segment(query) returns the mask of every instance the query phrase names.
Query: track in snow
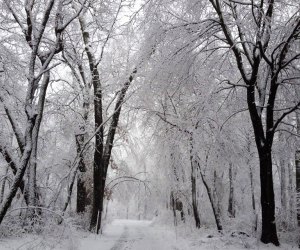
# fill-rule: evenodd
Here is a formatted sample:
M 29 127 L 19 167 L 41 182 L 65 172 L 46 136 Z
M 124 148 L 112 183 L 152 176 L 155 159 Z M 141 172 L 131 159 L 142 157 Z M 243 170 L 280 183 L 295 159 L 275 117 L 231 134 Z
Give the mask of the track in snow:
M 140 249 L 147 250 L 179 250 L 176 246 L 176 242 L 174 242 L 174 238 L 167 235 L 161 230 L 157 231 L 157 228 L 153 228 L 150 221 L 141 221 L 125 220 L 121 220 L 117 223 L 124 227 L 124 230 L 120 237 L 115 244 L 110 250 L 142 250 Z

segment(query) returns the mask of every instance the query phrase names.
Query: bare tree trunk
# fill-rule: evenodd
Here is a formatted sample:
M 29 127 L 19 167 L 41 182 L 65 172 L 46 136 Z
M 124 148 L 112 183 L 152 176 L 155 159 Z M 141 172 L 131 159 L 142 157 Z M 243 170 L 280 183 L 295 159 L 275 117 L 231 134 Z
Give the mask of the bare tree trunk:
M 295 207 L 295 203 L 296 199 L 295 195 L 296 191 L 294 183 L 295 179 L 295 176 L 293 170 L 293 164 L 288 164 L 289 178 L 288 192 L 289 194 L 289 220 L 291 227 L 291 229 L 294 229 L 297 224 L 297 223 L 296 219 L 297 215 Z
M 196 189 L 196 185 L 195 170 L 193 166 L 192 169 L 191 177 L 192 193 L 192 203 L 193 211 L 195 222 L 196 228 L 200 228 L 201 222 L 200 224 L 200 219 L 198 209 L 197 198 Z
M 196 228 L 200 228 L 201 224 L 200 222 L 200 218 L 198 210 L 197 195 L 196 179 L 195 166 L 196 163 L 192 154 L 193 154 L 192 149 L 191 150 L 190 160 L 191 162 L 191 174 L 192 198 L 192 203 L 193 213 L 195 221 Z
M 287 210 L 287 190 L 286 173 L 286 165 L 284 160 L 282 159 L 280 159 L 280 173 L 281 179 L 280 177 L 281 189 L 281 205 L 282 213 L 286 214 Z
M 9 192 L 8 194 L 4 200 L 1 204 L 0 209 L 0 224 L 1 224 L 6 213 L 11 204 L 12 201 L 15 196 L 18 189 L 19 188 L 27 166 L 29 161 L 30 156 L 32 149 L 32 140 L 31 135 L 32 137 L 32 131 L 35 121 L 35 117 L 29 117 L 28 123 L 26 131 L 26 137 L 25 135 L 26 141 L 25 139 L 26 145 L 23 154 L 21 158 L 20 165 L 17 171 L 13 182 Z
M 198 210 L 197 197 L 196 176 L 196 169 L 197 163 L 195 157 L 194 147 L 193 142 L 193 136 L 191 133 L 190 140 L 190 157 L 191 171 L 191 175 L 192 201 L 192 205 L 195 222 L 196 228 L 200 228 L 201 224 L 200 222 L 200 218 Z
M 229 194 L 228 211 L 229 217 L 234 218 L 235 218 L 235 205 L 234 188 L 234 175 L 232 167 L 232 163 L 230 163 L 229 166 Z
M 6 182 L 7 178 L 8 171 L 9 167 L 8 163 L 5 168 L 5 173 L 4 171 L 5 176 L 3 178 L 1 186 L 0 195 L 0 204 L 2 203 L 4 195 Z
M 268 243 L 272 242 L 276 245 L 279 245 L 276 229 L 275 218 L 275 202 L 274 197 L 273 182 L 272 163 L 271 148 L 264 147 L 259 151 L 260 165 L 261 191 L 261 196 L 262 218 L 262 232 L 261 241 L 264 243 Z
M 254 221 L 253 232 L 255 232 L 257 231 L 258 223 L 258 216 L 256 208 L 255 195 L 254 181 L 253 172 L 253 168 L 251 164 L 252 153 L 251 152 L 251 138 L 249 133 L 247 133 L 247 153 L 248 151 L 247 165 L 249 168 L 249 175 L 251 194 L 251 200 L 253 212 Z
M 27 188 L 28 196 L 28 205 L 32 207 L 28 209 L 29 215 L 28 213 L 29 218 L 33 218 L 35 216 L 36 212 L 41 213 L 41 210 L 36 211 L 34 207 L 39 206 L 39 193 L 37 189 L 37 181 L 36 177 L 37 165 L 37 156 L 38 144 L 39 132 L 43 116 L 44 108 L 44 103 L 46 98 L 46 94 L 48 86 L 50 79 L 50 72 L 46 71 L 43 75 L 43 79 L 40 90 L 39 95 L 39 99 L 37 107 L 38 107 L 38 113 L 32 133 L 32 150 L 29 163 L 28 172 L 28 184 Z M 43 65 L 45 61 L 44 59 L 41 59 Z
M 174 226 L 177 226 L 177 222 L 176 211 L 176 206 L 175 202 L 176 202 L 175 200 L 173 191 L 171 191 L 170 197 L 170 201 L 171 205 L 170 203 L 173 213 L 173 218 Z
M 85 166 L 84 157 L 82 156 L 80 156 L 80 158 L 78 166 L 79 173 L 77 173 L 77 202 L 76 209 L 77 213 L 81 213 L 85 212 L 86 207 L 87 203 L 87 192 L 85 182 L 86 164 Z M 84 134 L 80 134 L 75 136 L 77 148 L 77 153 L 80 153 L 81 151 L 81 146 L 84 142 Z
M 108 133 L 105 144 L 105 147 L 103 147 L 103 129 L 102 132 L 101 141 L 99 137 L 97 141 L 97 133 L 96 136 L 96 147 L 94 159 L 94 203 L 91 222 L 90 228 L 96 228 L 96 231 L 98 234 L 101 223 L 101 220 L 103 208 L 104 195 L 104 191 L 109 163 L 114 142 L 115 135 L 118 124 L 122 106 L 125 98 L 126 93 L 137 71 L 136 67 L 129 77 L 128 81 L 125 82 L 119 94 L 115 105 L 114 112 L 111 119 L 111 123 L 108 130 Z M 100 111 L 95 112 L 95 116 L 96 117 L 100 116 L 96 113 Z M 104 150 L 103 154 L 100 150 Z M 101 123 L 94 123 L 101 125 Z M 97 220 L 99 224 L 97 226 Z
M 221 217 L 218 209 L 213 196 L 215 196 L 214 195 L 211 189 L 208 185 L 205 179 L 201 169 L 200 166 L 199 162 L 197 160 L 197 166 L 199 170 L 201 178 L 207 192 L 209 200 L 211 204 L 212 209 L 218 231 L 222 231 L 223 229 L 221 221 Z
M 0 152 L 3 156 L 6 161 L 11 169 L 12 172 L 15 176 L 17 172 L 17 163 L 12 159 L 12 155 L 8 152 L 6 148 L 3 148 L 0 144 Z M 25 183 L 23 179 L 20 184 L 20 189 L 23 194 L 26 205 L 28 205 L 28 196 L 25 187 Z
M 273 180 L 272 161 L 272 149 L 274 134 L 274 122 L 273 117 L 275 96 L 276 96 L 277 85 L 273 81 L 272 86 L 275 86 L 268 100 L 268 105 L 266 113 L 266 132 L 264 132 L 264 128 L 262 123 L 261 116 L 258 114 L 255 102 L 255 81 L 252 79 L 247 88 L 247 102 L 255 137 L 256 147 L 258 152 L 259 158 L 260 173 L 261 193 L 262 226 L 261 241 L 266 244 L 268 243 L 272 243 L 277 246 L 279 245 L 275 220 L 275 205 Z M 276 82 L 276 76 L 271 79 Z
M 71 201 L 72 194 L 75 181 L 77 173 L 78 173 L 78 168 L 75 169 L 77 170 L 75 170 L 71 179 L 71 181 L 69 185 L 68 190 L 67 199 L 62 210 L 63 214 L 67 209 L 67 208 Z
M 255 196 L 254 187 L 253 170 L 251 165 L 249 165 L 249 172 L 251 193 L 251 197 L 253 212 L 255 220 L 254 223 L 254 232 L 258 231 L 257 230 L 258 218 L 256 209 Z
M 212 191 L 213 197 L 213 199 L 216 206 L 216 209 L 217 213 L 221 219 L 221 206 L 219 197 L 220 197 L 218 192 L 220 191 L 218 189 L 217 191 L 218 179 L 217 172 L 218 171 L 214 170 L 213 188 L 213 193 Z

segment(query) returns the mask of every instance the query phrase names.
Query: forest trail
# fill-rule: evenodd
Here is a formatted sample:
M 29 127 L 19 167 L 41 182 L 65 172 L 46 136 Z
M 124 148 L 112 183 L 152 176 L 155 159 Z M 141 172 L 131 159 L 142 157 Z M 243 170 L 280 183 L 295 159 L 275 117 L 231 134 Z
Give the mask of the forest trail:
M 103 234 L 99 235 L 77 230 L 70 232 L 65 231 L 61 238 L 48 235 L 27 235 L 24 237 L 13 237 L 0 239 L 0 250 L 215 250 L 219 249 L 226 250 L 240 250 L 244 249 L 263 250 L 277 250 L 281 249 L 288 250 L 297 249 L 297 246 L 283 244 L 278 248 L 271 244 L 266 245 L 261 243 L 255 238 L 249 238 L 242 235 L 237 237 L 231 237 L 227 235 L 221 236 L 212 229 L 209 234 L 208 229 L 202 229 L 193 233 L 181 229 L 168 226 L 163 226 L 152 221 L 134 220 L 122 220 L 118 219 L 111 222 L 104 226 Z
M 123 232 L 120 237 L 115 244 L 110 250 L 158 250 L 162 249 L 167 250 L 176 250 L 178 249 L 176 237 L 175 232 L 166 231 L 161 228 L 155 227 L 151 225 L 151 221 L 124 220 L 118 220 L 114 222 L 114 226 L 118 225 L 123 228 Z
M 243 235 L 232 237 L 225 235 L 221 236 L 213 230 L 209 232 L 205 229 L 200 230 L 193 234 L 194 233 L 183 232 L 182 229 L 161 225 L 151 221 L 141 220 L 120 220 L 118 219 L 107 225 L 105 227 L 101 236 L 90 235 L 89 237 L 80 240 L 80 250 L 164 250 L 214 250 L 218 249 L 227 250 L 240 250 L 244 249 L 267 250 L 277 250 L 282 249 L 286 250 L 295 249 L 288 245 L 282 244 L 281 247 L 276 247 L 271 244 L 266 245 L 261 243 L 255 238 L 249 238 Z

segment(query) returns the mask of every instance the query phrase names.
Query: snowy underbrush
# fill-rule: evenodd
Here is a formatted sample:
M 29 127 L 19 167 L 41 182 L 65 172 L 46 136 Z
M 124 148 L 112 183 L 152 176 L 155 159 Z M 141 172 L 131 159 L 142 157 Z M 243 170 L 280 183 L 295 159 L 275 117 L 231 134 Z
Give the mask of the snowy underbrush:
M 215 224 L 209 223 L 203 221 L 200 229 L 196 229 L 194 219 L 190 216 L 186 216 L 185 222 L 181 221 L 179 216 L 177 216 L 177 225 L 174 227 L 174 220 L 172 212 L 166 211 L 161 213 L 153 219 L 152 224 L 153 227 L 158 226 L 168 228 L 174 231 L 177 239 L 184 239 L 190 242 L 190 249 L 208 249 L 226 249 L 230 250 L 251 249 L 283 249 L 287 250 L 292 249 L 298 249 L 297 241 L 298 233 L 295 231 L 283 231 L 277 230 L 281 245 L 279 248 L 271 244 L 266 245 L 260 242 L 260 231 L 255 231 L 253 226 L 250 222 L 249 218 L 228 219 L 222 223 L 224 228 L 222 232 L 217 231 Z M 262 225 L 258 225 L 258 229 L 260 229 Z
M 10 215 L 5 217 L 0 227 L 0 243 L 3 247 L 7 243 L 11 249 L 29 250 L 36 250 L 40 249 L 47 250 L 54 249 L 77 250 L 77 245 L 76 226 L 73 225 L 73 218 L 69 217 L 62 218 L 56 214 L 43 213 L 39 215 L 35 215 L 33 219 L 26 219 L 21 215 Z
M 154 225 L 174 225 L 174 221 L 171 211 L 167 210 L 162 210 L 160 213 L 153 217 L 152 221 Z
M 21 213 L 17 211 L 6 216 L 0 226 L 0 249 L 37 250 L 43 249 L 44 250 L 76 250 L 81 249 L 82 245 L 81 241 L 85 241 L 88 240 L 92 242 L 96 236 L 89 231 L 90 215 L 89 213 L 78 214 L 74 213 L 65 213 L 62 217 L 58 211 L 58 213 L 48 210 L 43 210 L 41 214 L 37 214 L 31 219 L 26 219 L 26 213 Z M 102 229 L 104 232 L 113 220 L 109 218 L 105 218 L 102 222 Z

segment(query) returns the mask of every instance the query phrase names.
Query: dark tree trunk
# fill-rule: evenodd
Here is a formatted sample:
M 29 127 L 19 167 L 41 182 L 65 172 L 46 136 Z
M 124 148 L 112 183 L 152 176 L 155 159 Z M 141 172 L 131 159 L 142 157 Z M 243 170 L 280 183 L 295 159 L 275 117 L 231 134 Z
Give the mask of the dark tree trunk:
M 39 101 L 37 106 L 38 110 L 38 115 L 37 115 L 35 124 L 33 128 L 32 135 L 32 151 L 30 156 L 29 165 L 27 170 L 28 178 L 27 188 L 28 198 L 28 205 L 32 206 L 28 210 L 28 217 L 31 219 L 35 218 L 37 214 L 41 214 L 42 210 L 34 208 L 39 205 L 39 194 L 37 186 L 37 180 L 36 176 L 37 166 L 38 141 L 40 128 L 43 117 L 44 106 L 47 90 L 49 84 L 50 78 L 50 71 L 46 71 L 43 75 L 43 79 L 40 90 L 39 95 Z M 40 57 L 43 66 L 46 60 Z
M 18 189 L 22 183 L 24 174 L 30 158 L 30 156 L 32 149 L 32 130 L 34 126 L 36 117 L 30 117 L 29 119 L 28 117 L 28 122 L 26 130 L 26 134 L 25 138 L 26 146 L 24 151 L 20 160 L 20 163 L 16 173 L 11 187 L 9 192 L 2 203 L 1 202 L 0 211 L 0 225 L 7 211 L 10 206 L 12 201 L 16 194 Z
M 84 213 L 86 209 L 87 203 L 87 191 L 85 183 L 85 178 L 86 168 L 83 156 L 80 156 L 78 167 L 79 172 L 77 174 L 77 201 L 76 212 L 79 213 Z M 81 151 L 82 144 L 84 143 L 84 134 L 79 134 L 75 136 L 77 149 L 77 153 L 80 153 Z
M 268 104 L 266 112 L 266 132 L 264 132 L 264 128 L 262 123 L 261 116 L 258 114 L 257 109 L 255 102 L 255 91 L 256 75 L 252 80 L 247 89 L 247 101 L 255 137 L 256 145 L 258 151 L 260 168 L 261 196 L 262 218 L 262 228 L 261 241 L 266 244 L 271 243 L 279 247 L 279 244 L 276 227 L 275 216 L 275 206 L 273 182 L 272 163 L 272 147 L 274 135 L 274 130 L 273 111 L 275 98 L 277 85 L 269 94 Z
M 229 194 L 228 211 L 229 217 L 234 218 L 235 218 L 235 206 L 234 189 L 234 176 L 232 168 L 232 164 L 230 162 L 229 167 Z
M 77 169 L 73 174 L 71 181 L 71 182 L 68 188 L 67 199 L 62 210 L 63 214 L 67 209 L 67 208 L 69 205 L 70 203 L 71 205 L 71 199 L 74 185 L 77 173 L 78 173 Z
M 12 172 L 15 176 L 17 172 L 17 164 L 12 159 L 12 157 L 9 152 L 8 152 L 6 148 L 2 148 L 1 144 L 0 147 L 0 152 L 3 156 L 6 161 L 11 169 Z M 25 189 L 25 183 L 23 179 L 22 179 L 19 187 L 22 193 L 23 193 L 24 199 L 26 203 L 27 206 L 28 204 L 28 197 L 27 193 Z
M 193 136 L 191 133 L 190 140 L 190 155 L 191 173 L 191 185 L 192 191 L 192 205 L 195 222 L 196 228 L 200 228 L 201 223 L 200 222 L 200 218 L 198 210 L 197 197 L 196 179 L 196 175 L 195 171 L 197 167 L 197 162 L 195 158 L 194 146 L 193 141 Z
M 254 232 L 258 231 L 257 230 L 257 225 L 258 221 L 257 217 L 258 218 L 256 210 L 255 196 L 254 189 L 253 172 L 252 166 L 250 164 L 249 166 L 250 184 L 251 192 L 251 196 L 253 212 L 255 217 L 254 226 Z
M 95 137 L 94 162 L 93 167 L 93 192 L 92 213 L 90 225 L 90 231 L 94 230 L 98 234 L 100 229 L 102 212 L 103 208 L 104 191 L 106 176 L 106 167 L 104 164 L 103 154 L 104 136 L 103 122 L 102 109 L 102 89 L 99 72 L 97 68 L 96 60 L 91 50 L 90 41 L 90 34 L 86 29 L 86 25 L 85 21 L 83 17 L 79 17 L 79 21 L 81 29 L 83 39 L 85 46 L 85 51 L 87 55 L 88 59 L 90 72 L 92 77 L 92 82 L 94 93 L 94 112 L 95 132 L 96 130 Z
M 279 243 L 277 235 L 275 219 L 275 202 L 274 197 L 273 180 L 272 165 L 272 161 L 271 148 L 264 147 L 259 150 L 260 170 L 261 192 L 261 197 L 262 219 L 262 230 L 261 241 L 264 243 L 272 243 L 277 246 L 279 246 Z
M 94 106 L 95 114 L 94 112 L 95 126 L 97 132 L 95 136 L 95 142 L 94 161 L 93 172 L 93 203 L 92 214 L 90 226 L 90 230 L 94 230 L 98 234 L 100 229 L 102 212 L 103 210 L 104 190 L 106 178 L 106 172 L 103 160 L 103 126 L 102 121 L 103 123 L 102 116 L 102 95 L 100 86 L 94 83 Z M 95 71 L 96 76 L 95 82 L 100 81 L 99 78 L 98 71 Z M 97 127 L 100 126 L 100 128 Z
M 177 226 L 177 222 L 176 211 L 175 200 L 173 191 L 171 191 L 170 200 L 171 206 L 173 214 L 174 226 Z
M 96 233 L 98 233 L 100 228 L 103 209 L 104 194 L 106 181 L 107 172 L 114 142 L 115 135 L 118 124 L 122 106 L 125 98 L 126 93 L 138 70 L 135 68 L 129 77 L 128 81 L 125 82 L 119 94 L 115 105 L 114 112 L 112 116 L 104 148 L 103 143 L 103 137 L 102 114 L 102 104 L 98 104 L 96 100 L 100 100 L 101 94 L 94 93 L 95 99 L 94 106 L 99 108 L 97 110 L 95 107 L 95 124 L 101 125 L 99 133 L 96 133 L 96 145 L 94 157 L 94 202 L 91 223 L 90 228 L 96 228 Z M 99 117 L 101 113 L 101 124 Z M 99 119 L 99 121 L 96 120 Z
M 199 162 L 197 160 L 197 167 L 198 167 L 201 178 L 202 181 L 204 185 L 207 192 L 208 197 L 212 207 L 213 213 L 215 220 L 218 231 L 222 231 L 223 229 L 221 220 L 221 216 L 220 215 L 215 201 L 213 197 L 213 193 L 211 189 L 208 185 L 201 170 Z
M 138 69 L 134 69 L 129 77 L 128 81 L 125 82 L 118 95 L 108 132 L 106 140 L 104 145 L 104 136 L 102 106 L 102 89 L 99 71 L 98 72 L 95 56 L 91 50 L 90 35 L 86 28 L 86 24 L 83 16 L 79 16 L 79 21 L 82 35 L 85 46 L 85 51 L 88 58 L 89 67 L 92 78 L 92 83 L 94 91 L 94 113 L 95 131 L 96 129 L 95 138 L 94 165 L 93 168 L 93 200 L 92 213 L 90 225 L 90 231 L 94 230 L 98 235 L 101 224 L 103 208 L 104 195 L 107 171 L 108 168 L 114 141 L 115 134 L 118 124 L 122 106 L 125 98 L 126 93 Z
M 193 173 L 191 177 L 192 189 L 192 203 L 193 211 L 195 222 L 196 228 L 200 228 L 200 219 L 198 211 L 196 196 L 196 180 L 194 175 L 193 177 Z
M 200 228 L 201 225 L 200 220 L 199 212 L 198 211 L 197 196 L 196 192 L 197 192 L 196 184 L 195 171 L 195 167 L 194 165 L 195 163 L 192 157 L 191 158 L 191 176 L 192 194 L 192 205 L 195 222 L 196 228 Z
M 86 209 L 87 190 L 86 189 L 85 184 L 84 177 L 82 174 L 82 172 L 79 172 L 77 175 L 77 201 L 76 212 L 79 213 L 84 213 Z

